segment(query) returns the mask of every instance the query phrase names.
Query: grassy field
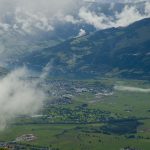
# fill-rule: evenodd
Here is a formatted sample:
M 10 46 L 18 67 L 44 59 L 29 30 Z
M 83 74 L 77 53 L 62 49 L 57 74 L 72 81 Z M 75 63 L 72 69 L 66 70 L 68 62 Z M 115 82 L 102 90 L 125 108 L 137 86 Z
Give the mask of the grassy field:
M 33 142 L 29 142 L 28 144 L 41 146 L 45 146 L 58 148 L 64 150 L 86 150 L 84 149 L 93 150 L 104 150 L 108 149 L 113 150 L 120 150 L 120 148 L 128 146 L 134 147 L 143 150 L 149 150 L 150 146 L 150 140 L 148 139 L 127 139 L 123 136 L 111 135 L 107 135 L 99 133 L 86 133 L 76 130 L 76 125 L 33 125 L 25 126 L 27 125 L 23 126 L 14 126 L 9 129 L 3 133 L 1 134 L 0 139 L 6 141 L 13 140 L 17 137 L 15 136 L 20 136 L 23 134 L 32 133 L 36 135 L 37 136 L 37 140 Z M 91 126 L 99 126 L 99 124 L 95 124 L 97 125 L 90 125 Z M 84 126 L 81 127 L 89 127 L 89 125 L 84 125 Z M 143 135 L 149 136 L 150 134 L 147 133 Z
M 90 122 L 90 120 L 84 123 L 64 123 L 58 122 L 38 124 L 30 123 L 26 124 L 26 119 L 22 120 L 22 124 L 12 124 L 7 127 L 4 132 L 0 132 L 0 141 L 14 141 L 18 137 L 24 134 L 34 134 L 37 138 L 36 140 L 29 142 L 21 142 L 21 144 L 25 144 L 41 146 L 46 146 L 50 148 L 61 150 L 119 150 L 122 148 L 129 146 L 138 150 L 150 150 L 150 93 L 135 92 L 125 91 L 113 91 L 113 95 L 103 96 L 95 99 L 95 94 L 89 92 L 85 92 L 79 95 L 76 95 L 73 99 L 73 103 L 65 105 L 61 105 L 61 109 L 63 108 L 74 111 L 76 107 L 83 104 L 87 104 L 88 111 L 91 112 L 95 110 L 99 110 L 109 112 L 105 117 L 113 118 L 114 120 L 105 121 Z M 148 88 L 150 87 L 148 83 L 144 81 L 127 81 L 129 80 L 121 81 L 114 80 L 110 83 L 123 85 L 132 86 L 143 88 Z M 106 84 L 110 84 L 109 79 L 100 81 Z M 86 85 L 95 83 L 95 81 L 83 81 L 88 83 Z M 90 118 L 94 117 L 94 113 L 89 113 L 88 116 Z M 81 115 L 86 115 L 82 111 L 78 113 Z M 130 132 L 125 133 L 126 131 L 131 130 Z M 129 118 L 133 120 L 125 120 Z M 122 128 L 123 132 L 119 130 Z M 135 122 L 137 124 L 134 127 Z M 105 128 L 109 131 L 104 130 Z M 92 117 L 89 115 L 93 115 Z M 124 119 L 123 121 L 120 119 Z M 116 119 L 116 122 L 114 121 Z

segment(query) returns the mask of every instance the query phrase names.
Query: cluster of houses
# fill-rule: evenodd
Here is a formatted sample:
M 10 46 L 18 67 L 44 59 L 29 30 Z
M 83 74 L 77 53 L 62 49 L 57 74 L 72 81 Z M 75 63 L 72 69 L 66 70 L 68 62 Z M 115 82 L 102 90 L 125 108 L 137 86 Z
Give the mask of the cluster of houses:
M 0 142 L 0 149 L 5 150 L 16 150 L 15 145 L 17 143 L 13 142 Z
M 32 134 L 25 134 L 21 136 L 16 138 L 16 142 L 22 142 L 23 141 L 28 142 L 33 141 L 37 139 L 37 137 Z

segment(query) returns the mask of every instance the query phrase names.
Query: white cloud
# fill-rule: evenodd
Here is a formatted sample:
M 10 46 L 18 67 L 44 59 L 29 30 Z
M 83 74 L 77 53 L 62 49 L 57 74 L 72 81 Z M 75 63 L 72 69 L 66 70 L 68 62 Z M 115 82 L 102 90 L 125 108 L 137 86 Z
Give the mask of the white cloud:
M 86 35 L 86 31 L 84 29 L 80 29 L 79 33 L 77 37 L 81 37 L 85 35 Z
M 145 5 L 145 10 L 146 16 L 147 14 L 150 18 L 150 2 L 146 2 Z
M 18 115 L 29 115 L 34 113 L 38 111 L 41 107 L 43 102 L 45 98 L 45 95 L 41 88 L 39 88 L 39 81 L 28 80 L 27 78 L 29 74 L 29 72 L 24 68 L 20 69 L 18 69 L 14 71 L 13 71 L 0 80 L 0 130 L 4 129 L 8 122 L 15 118 Z
M 118 91 L 124 91 L 137 92 L 146 93 L 150 93 L 150 89 L 146 89 L 138 87 L 124 86 L 115 86 L 114 89 Z
M 145 18 L 149 18 L 150 16 L 150 2 L 146 2 L 148 3 L 145 3 L 145 9 L 144 7 L 145 11 L 145 14 L 141 14 L 136 8 L 137 7 L 132 6 L 128 7 L 130 6 L 125 6 L 125 7 L 122 11 L 121 13 L 116 13 L 116 21 L 114 25 L 115 27 L 122 26 L 126 26 L 136 21 L 138 21 Z
M 12 29 L 16 29 L 17 27 L 17 30 L 21 29 L 25 32 L 29 33 L 33 31 L 36 29 L 47 31 L 49 31 L 53 30 L 52 22 L 51 21 L 55 14 L 60 13 L 65 14 L 65 12 L 67 12 L 72 9 L 78 0 L 60 0 L 62 1 L 56 0 L 10 0 L 0 0 L 0 21 L 1 25 L 0 26 L 4 28 L 5 30 L 8 29 L 7 24 L 10 24 Z M 70 22 L 74 22 L 74 18 L 73 17 L 69 15 L 65 15 L 66 17 L 64 18 L 65 20 Z
M 84 7 L 82 7 L 79 12 L 79 17 L 88 24 L 93 25 L 95 28 L 100 29 L 108 28 L 110 25 L 109 25 L 111 18 L 106 17 L 105 14 L 101 13 L 102 14 L 98 15 L 94 12 L 92 12 L 86 8 Z
M 114 24 L 115 27 L 122 26 L 126 26 L 134 22 L 142 19 L 147 17 L 147 16 L 140 14 L 140 12 L 134 7 L 125 6 L 125 7 L 121 13 L 116 13 L 116 22 Z
M 74 4 L 74 0 L 60 0 L 62 1 L 56 0 L 41 0 L 43 1 L 39 0 L 0 0 L 0 4 L 1 12 L 4 12 L 2 13 L 6 14 L 6 12 L 13 12 L 17 9 L 15 8 L 21 8 L 23 11 L 23 9 L 28 11 L 31 12 L 36 13 L 41 12 L 45 14 L 52 14 L 57 12 L 58 11 L 65 11 Z
M 32 33 L 31 32 L 35 30 L 33 29 L 37 29 L 45 31 L 50 31 L 54 29 L 51 24 L 49 20 L 43 15 L 39 13 L 37 14 L 33 14 L 29 12 L 24 11 L 26 10 L 22 11 L 21 9 L 17 9 L 15 13 L 15 24 L 16 26 L 21 28 L 24 31 L 28 33 Z
M 124 0 L 124 3 L 137 3 L 141 2 L 150 1 L 150 0 L 133 0 L 135 1 L 131 0 Z M 120 1 L 121 1 L 122 0 L 120 0 Z
M 0 0 L 0 28 L 3 28 L 6 32 L 10 29 L 20 32 L 20 30 L 23 30 L 23 32 L 31 33 L 33 32 L 37 33 L 37 30 L 41 30 L 47 32 L 54 30 L 54 26 L 53 21 L 59 21 L 66 22 L 74 24 L 78 24 L 82 22 L 88 24 L 92 25 L 97 29 L 104 29 L 112 27 L 125 26 L 136 21 L 150 16 L 150 2 L 148 1 L 146 2 L 145 7 L 145 14 L 141 14 L 136 8 L 135 2 L 132 1 L 133 5 L 131 6 L 127 6 L 120 12 L 115 12 L 116 11 L 114 6 L 115 2 L 119 2 L 116 0 L 110 0 L 110 9 L 107 10 L 113 10 L 115 15 L 116 16 L 110 15 L 106 15 L 104 12 L 98 13 L 93 10 L 92 11 L 89 9 L 89 5 L 83 5 L 86 3 L 81 3 L 85 0 L 60 0 L 62 1 L 56 0 L 4 0 Z M 97 0 L 99 2 L 107 2 L 102 0 L 101 0 Z M 128 2 L 125 0 L 124 1 L 118 1 L 126 3 Z M 95 0 L 90 0 L 90 2 L 94 2 Z M 139 2 L 139 0 L 135 1 Z M 77 15 L 76 13 L 78 13 L 78 17 Z
M 65 14 L 67 15 L 61 13 L 57 13 L 53 18 L 53 20 L 58 20 L 58 21 L 70 23 L 75 24 L 79 23 L 80 21 L 73 16 L 69 14 Z
M 87 23 L 88 24 L 92 25 L 97 29 L 104 29 L 112 27 L 118 27 L 122 26 L 123 27 L 135 22 L 136 21 L 146 18 L 150 17 L 150 2 L 146 2 L 148 3 L 145 3 L 145 8 L 144 6 L 145 13 L 143 14 L 141 14 L 139 10 L 135 7 L 137 6 L 127 6 L 127 4 L 121 12 L 115 12 L 115 16 L 107 16 L 103 13 L 96 14 L 95 12 L 89 10 L 85 7 L 82 7 L 79 12 L 79 16 L 82 21 Z
M 96 2 L 96 0 L 83 0 L 86 2 Z
M 3 31 L 8 31 L 10 27 L 10 25 L 5 23 L 1 23 L 0 21 L 0 29 L 5 30 Z
M 67 15 L 64 17 L 64 21 L 69 22 L 73 24 L 77 24 L 79 21 L 74 18 L 75 17 L 71 15 Z
M 49 61 L 51 62 L 48 62 L 42 70 L 42 74 L 41 74 L 40 78 L 43 79 L 47 78 L 52 71 L 53 69 L 53 60 Z

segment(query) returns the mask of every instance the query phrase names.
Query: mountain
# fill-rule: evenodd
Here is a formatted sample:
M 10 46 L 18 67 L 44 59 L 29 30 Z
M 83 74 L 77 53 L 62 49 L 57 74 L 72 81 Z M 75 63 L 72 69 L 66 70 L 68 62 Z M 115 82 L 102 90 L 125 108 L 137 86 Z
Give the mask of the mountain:
M 7 74 L 8 72 L 8 70 L 7 69 L 0 66 L 0 77 Z
M 110 76 L 116 76 L 128 78 L 145 79 L 149 79 L 150 75 L 150 69 L 149 71 L 150 61 L 150 18 L 144 19 L 126 27 L 114 28 L 99 31 L 80 37 L 71 39 L 64 42 L 56 46 L 44 49 L 42 51 L 38 51 L 28 54 L 20 59 L 20 64 L 22 62 L 32 69 L 40 71 L 46 67 L 50 67 L 51 71 L 50 72 L 51 75 L 68 76 L 84 76 L 93 77 L 105 75 Z
M 9 9 L 0 14 L 0 63 L 11 64 L 13 67 L 13 64 L 18 62 L 18 57 L 26 55 L 29 52 L 42 50 L 48 47 L 54 46 L 64 41 L 77 36 L 81 34 L 80 31 L 82 31 L 87 34 L 99 30 L 106 28 L 122 26 L 129 24 L 135 21 L 146 17 L 150 14 L 148 10 L 146 2 L 140 2 L 134 3 L 128 2 L 124 3 L 121 1 L 112 0 L 108 1 L 92 1 L 80 1 L 73 9 L 60 13 L 55 13 L 55 15 L 50 16 L 46 14 L 42 9 L 39 17 L 39 13 L 32 12 L 31 10 L 28 12 L 23 9 Z M 126 18 L 127 14 L 128 13 L 132 14 L 132 17 Z M 128 19 L 128 23 L 126 20 Z

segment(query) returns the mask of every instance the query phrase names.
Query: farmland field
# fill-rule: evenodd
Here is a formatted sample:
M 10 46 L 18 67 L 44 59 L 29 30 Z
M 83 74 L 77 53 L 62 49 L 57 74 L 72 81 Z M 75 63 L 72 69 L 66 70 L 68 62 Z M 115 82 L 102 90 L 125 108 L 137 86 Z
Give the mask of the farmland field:
M 150 85 L 148 81 L 121 80 L 117 79 L 86 80 L 77 80 L 73 81 L 61 80 L 56 80 L 52 83 L 50 79 L 46 81 L 46 85 L 53 84 L 54 89 L 47 89 L 55 91 L 55 87 L 58 91 L 53 95 L 50 92 L 43 107 L 40 111 L 38 115 L 28 116 L 18 116 L 14 121 L 9 124 L 5 130 L 0 132 L 0 139 L 1 143 L 9 143 L 12 145 L 18 145 L 19 149 L 42 149 L 63 150 L 120 150 L 127 147 L 136 149 L 137 150 L 149 150 L 150 146 L 150 92 L 140 91 L 136 88 L 149 89 Z M 16 141 L 16 138 L 30 133 L 36 137 L 34 140 L 28 141 L 24 140 Z M 115 89 L 114 86 L 134 87 L 136 90 L 129 90 L 125 88 L 124 90 Z M 58 83 L 62 85 L 63 89 L 59 89 L 57 86 Z

